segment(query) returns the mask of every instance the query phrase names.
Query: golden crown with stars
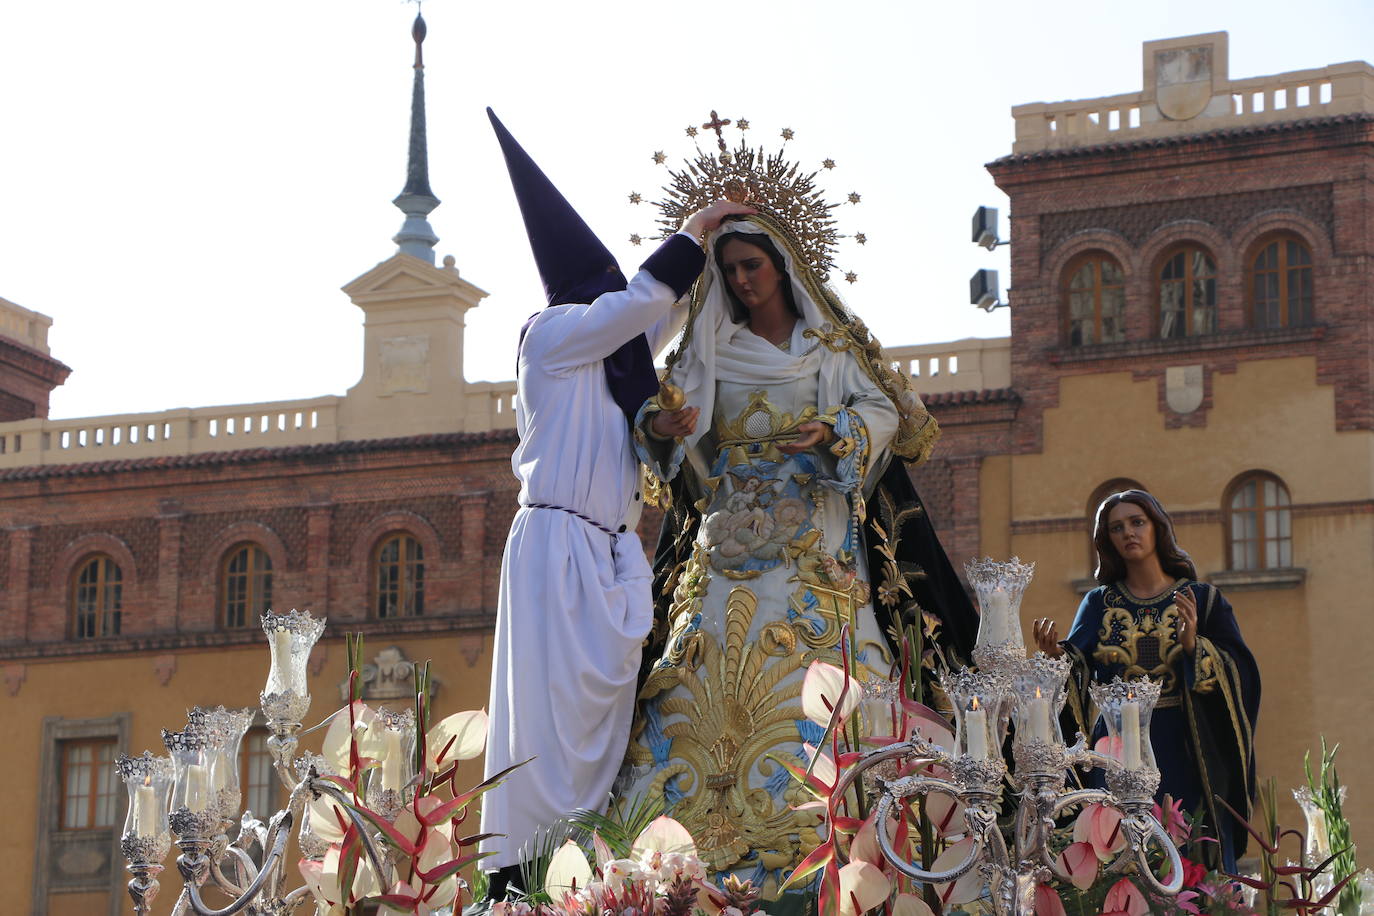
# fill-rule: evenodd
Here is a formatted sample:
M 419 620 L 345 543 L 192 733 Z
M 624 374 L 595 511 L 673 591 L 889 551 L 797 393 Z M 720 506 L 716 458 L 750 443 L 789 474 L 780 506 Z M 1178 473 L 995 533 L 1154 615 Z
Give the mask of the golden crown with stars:
M 669 169 L 670 182 L 662 188 L 667 196 L 652 203 L 660 210 L 658 238 L 666 238 L 679 230 L 688 216 L 716 200 L 725 199 L 745 203 L 772 217 L 787 233 L 796 253 L 823 283 L 836 266 L 834 258 L 840 239 L 850 237 L 862 246 L 867 240 L 865 233 L 840 234 L 833 212 L 844 203 L 859 205 L 862 196 L 851 191 L 843 203 L 829 203 L 814 182 L 820 171 L 803 172 L 801 164 L 786 157 L 784 145 L 796 135 L 789 127 L 780 131 L 784 148 L 770 154 L 761 146 L 750 146 L 743 134 L 751 128 L 747 119 L 721 119 L 713 109 L 709 122 L 685 128 L 687 137 L 696 139 L 701 131 L 714 132 L 718 150 L 696 148 L 696 156 L 685 160 L 680 171 L 666 165 L 667 157 L 663 151 L 653 152 L 652 161 Z M 732 150 L 725 140 L 724 129 L 732 125 L 741 133 L 738 144 Z M 632 191 L 628 197 L 633 205 L 645 202 L 641 194 Z M 859 277 L 851 270 L 842 275 L 847 282 L 854 283 Z M 834 159 L 823 159 L 821 169 L 835 169 Z M 644 240 L 637 233 L 628 239 L 637 246 Z

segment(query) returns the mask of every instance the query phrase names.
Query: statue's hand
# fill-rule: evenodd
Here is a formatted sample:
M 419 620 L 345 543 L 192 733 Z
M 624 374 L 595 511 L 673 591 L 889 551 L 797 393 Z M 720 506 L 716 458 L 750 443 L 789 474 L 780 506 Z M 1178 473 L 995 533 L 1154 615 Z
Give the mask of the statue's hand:
M 1063 650 L 1059 643 L 1056 624 L 1051 618 L 1040 618 L 1033 621 L 1033 638 L 1038 649 L 1050 657 L 1057 658 L 1063 654 Z
M 650 427 L 655 436 L 662 438 L 680 438 L 691 434 L 695 431 L 701 408 L 688 406 L 674 411 L 661 411 L 655 414 L 650 423 Z

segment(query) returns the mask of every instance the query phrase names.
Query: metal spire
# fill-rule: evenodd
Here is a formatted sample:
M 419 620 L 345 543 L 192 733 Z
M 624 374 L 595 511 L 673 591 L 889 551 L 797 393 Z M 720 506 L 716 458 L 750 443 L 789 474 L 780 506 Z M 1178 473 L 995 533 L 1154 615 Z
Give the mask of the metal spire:
M 426 217 L 441 203 L 431 192 L 428 175 L 422 44 L 427 32 L 426 24 L 418 12 L 412 28 L 412 36 L 415 42 L 415 56 L 408 158 L 407 179 L 403 190 L 393 202 L 406 216 L 400 231 L 393 238 L 400 252 L 434 263 L 434 247 L 438 239 Z

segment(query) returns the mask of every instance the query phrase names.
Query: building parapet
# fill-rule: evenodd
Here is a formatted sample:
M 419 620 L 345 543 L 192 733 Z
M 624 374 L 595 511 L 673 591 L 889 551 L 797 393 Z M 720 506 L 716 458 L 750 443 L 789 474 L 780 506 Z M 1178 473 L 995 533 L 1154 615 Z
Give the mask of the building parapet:
M 910 375 L 917 391 L 922 396 L 952 392 L 1007 388 L 1011 385 L 1010 362 L 1010 338 L 979 339 L 969 338 L 953 342 L 886 348 L 887 354 L 894 367 L 903 369 Z
M 1363 62 L 1351 62 L 1254 78 L 1230 79 L 1227 73 L 1227 33 L 1221 32 L 1144 43 L 1143 88 L 1137 92 L 1085 100 L 1024 104 L 1012 108 L 1016 134 L 1013 154 L 1119 143 L 1358 113 L 1374 113 L 1374 68 Z
M 0 336 L 7 337 L 23 345 L 46 355 L 50 353 L 48 342 L 48 332 L 52 322 L 51 318 L 38 312 L 30 310 L 4 299 L 0 299 Z
M 341 431 L 338 417 L 346 397 L 326 396 L 309 399 L 58 420 L 36 418 L 0 423 L 0 469 L 20 467 L 114 461 L 326 443 L 389 436 L 385 428 L 370 432 L 365 426 Z M 966 339 L 950 343 L 889 348 L 887 352 L 893 364 L 908 371 L 921 395 L 1009 386 L 1010 382 L 1010 340 Z M 455 405 L 450 432 L 477 432 L 512 429 L 515 425 L 516 382 L 512 381 L 464 383 L 462 405 Z

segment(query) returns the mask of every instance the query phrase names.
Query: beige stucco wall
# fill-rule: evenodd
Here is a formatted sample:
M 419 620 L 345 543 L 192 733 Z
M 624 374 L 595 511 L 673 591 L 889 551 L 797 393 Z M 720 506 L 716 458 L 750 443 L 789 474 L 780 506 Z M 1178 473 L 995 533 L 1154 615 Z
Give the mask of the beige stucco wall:
M 1276 776 L 1282 796 L 1302 781 L 1302 754 L 1324 736 L 1343 745 L 1339 760 L 1342 779 L 1349 787 L 1356 843 L 1374 849 L 1374 769 L 1365 765 L 1374 747 L 1367 723 L 1374 719 L 1374 671 L 1366 655 L 1374 629 L 1374 515 L 1312 504 L 1355 502 L 1373 497 L 1374 436 L 1367 432 L 1336 432 L 1333 388 L 1316 384 L 1315 360 L 1304 357 L 1244 362 L 1232 374 L 1212 373 L 1212 404 L 1205 427 L 1167 430 L 1158 405 L 1158 379 L 1134 380 L 1130 371 L 1063 379 L 1058 407 L 1045 412 L 1043 453 L 986 460 L 981 469 L 983 550 L 994 555 L 1015 554 L 1038 565 L 1022 611 L 1027 634 L 1033 617 L 1053 616 L 1065 634 L 1080 597 L 1071 582 L 1090 576 L 1087 528 L 1009 535 L 1013 522 L 1081 517 L 1093 489 L 1113 477 L 1133 477 L 1149 488 L 1173 512 L 1219 510 L 1226 486 L 1244 470 L 1267 469 L 1285 481 L 1297 510 L 1293 520 L 1294 564 L 1306 570 L 1306 581 L 1297 587 L 1239 589 L 1228 592 L 1242 630 L 1259 663 L 1264 685 L 1257 741 L 1260 777 Z M 1209 521 L 1178 525 L 1179 542 L 1192 554 L 1203 577 L 1226 568 L 1222 525 Z M 1301 827 L 1301 817 L 1289 798 L 1280 820 Z
M 7 771 L 6 782 L 16 790 L 5 793 L 8 822 L 14 825 L 33 825 L 38 815 L 33 787 L 38 786 L 44 716 L 93 719 L 132 711 L 128 753 L 135 755 L 147 748 L 162 754 L 160 728 L 178 729 L 185 724 L 185 710 L 194 705 L 256 707 L 269 657 L 264 643 L 261 647 L 177 652 L 175 673 L 166 687 L 159 684 L 150 655 L 27 664 L 26 677 L 17 696 L 0 695 L 0 721 L 5 722 Z M 490 638 L 472 665 L 462 654 L 456 637 L 366 640 L 364 656 L 369 660 L 381 649 L 396 644 L 411 661 L 432 660 L 431 672 L 442 682 L 433 705 L 436 720 L 457 711 L 486 707 L 488 695 Z M 28 913 L 34 861 L 34 827 L 0 832 L 0 884 L 9 889 L 3 913 Z M 324 643 L 326 658 L 320 674 L 309 678 L 313 701 L 305 726 L 309 727 L 343 705 L 339 687 L 346 677 L 346 656 L 341 638 Z M 49 916 L 97 916 L 106 912 L 108 894 L 56 893 L 49 896 Z M 181 884 L 175 870 L 175 846 L 166 861 L 156 912 L 169 912 Z M 459 781 L 474 784 L 481 779 L 480 760 L 467 763 Z M 293 865 L 300 855 L 292 846 L 289 858 L 288 889 L 302 883 Z M 322 731 L 302 738 L 302 749 L 317 750 Z M 134 914 L 125 894 L 124 914 Z

